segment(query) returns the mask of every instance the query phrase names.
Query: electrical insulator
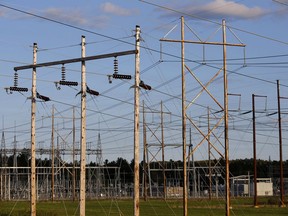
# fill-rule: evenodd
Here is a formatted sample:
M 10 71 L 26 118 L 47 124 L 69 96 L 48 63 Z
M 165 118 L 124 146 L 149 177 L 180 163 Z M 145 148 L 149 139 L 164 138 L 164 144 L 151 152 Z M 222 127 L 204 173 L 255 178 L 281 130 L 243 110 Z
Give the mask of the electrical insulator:
M 112 78 L 111 80 L 112 76 L 110 75 L 108 75 L 108 80 L 110 85 L 112 82 Z
M 37 98 L 38 98 L 46 102 L 51 100 L 50 99 L 50 98 L 46 96 L 41 95 L 38 93 L 36 94 Z
M 16 71 L 14 74 L 14 87 L 17 87 L 18 85 L 18 74 Z
M 26 92 L 28 92 L 28 88 L 14 87 L 16 86 L 8 88 L 10 89 L 10 91 Z
M 63 64 L 61 68 L 61 75 L 62 81 L 65 81 L 66 77 L 66 72 L 64 64 Z
M 132 76 L 131 75 L 117 74 L 113 74 L 113 78 L 116 79 L 132 79 Z
M 151 90 L 152 89 L 151 86 L 150 86 L 146 84 L 142 81 L 140 81 L 139 86 L 146 90 Z
M 61 80 L 59 82 L 60 85 L 74 86 L 78 86 L 78 82 L 69 81 L 65 81 Z
M 100 93 L 94 90 L 92 90 L 87 87 L 86 92 L 92 95 L 98 96 L 99 94 Z
M 116 73 L 117 75 L 118 71 L 118 62 L 117 57 L 115 57 L 114 62 L 114 73 Z

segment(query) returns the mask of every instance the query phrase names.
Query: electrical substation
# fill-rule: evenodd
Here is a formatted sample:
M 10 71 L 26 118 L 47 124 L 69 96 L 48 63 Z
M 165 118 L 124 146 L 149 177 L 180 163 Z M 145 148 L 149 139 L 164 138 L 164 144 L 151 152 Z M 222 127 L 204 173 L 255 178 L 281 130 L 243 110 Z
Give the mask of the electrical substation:
M 185 216 L 190 215 L 189 200 L 206 203 L 214 201 L 224 209 L 226 216 L 234 215 L 232 200 L 238 198 L 242 200 L 253 198 L 253 208 L 259 208 L 262 199 L 276 197 L 278 206 L 282 208 L 286 207 L 288 189 L 287 168 L 283 158 L 283 152 L 282 119 L 285 114 L 280 103 L 288 98 L 282 95 L 280 80 L 273 84 L 278 97 L 272 108 L 267 108 L 268 98 L 265 94 L 252 94 L 251 108 L 241 109 L 243 93 L 234 91 L 239 84 L 238 80 L 232 80 L 231 89 L 228 77 L 237 74 L 237 70 L 247 69 L 246 45 L 224 19 L 217 25 L 218 29 L 206 39 L 201 38 L 182 15 L 174 27 L 169 26 L 168 33 L 158 39 L 160 46 L 157 50 L 159 57 L 153 64 L 144 69 L 140 67 L 142 62 L 147 62 L 142 56 L 147 45 L 138 24 L 132 34 L 133 43 L 125 42 L 121 46 L 100 54 L 88 55 L 86 37 L 81 35 L 80 50 L 81 56 L 59 60 L 38 62 L 39 52 L 43 51 L 35 41 L 32 47 L 33 63 L 14 67 L 12 85 L 3 89 L 12 99 L 17 94 L 25 97 L 25 106 L 30 105 L 30 124 L 19 127 L 26 128 L 18 132 L 15 126 L 5 130 L 4 121 L 1 135 L 0 164 L 0 200 L 4 202 L 9 201 L 29 201 L 31 216 L 37 216 L 37 204 L 42 201 L 72 201 L 77 204 L 77 215 L 86 216 L 87 201 L 96 200 L 133 200 L 133 216 L 140 216 L 141 203 L 156 199 L 169 204 L 175 200 L 181 200 L 181 206 L 174 205 Z M 259 157 L 259 146 L 256 132 L 260 125 L 265 133 L 275 134 L 270 142 L 277 146 L 277 162 L 269 160 L 264 163 Z M 167 80 L 155 81 L 153 76 L 144 74 L 151 69 L 157 71 L 161 65 L 165 65 L 165 75 L 173 72 L 173 77 Z M 243 158 L 243 167 L 232 163 L 231 155 L 241 154 L 240 149 L 249 153 L 252 159 Z M 39 87 L 38 80 L 43 81 L 43 77 L 39 76 L 43 71 L 57 81 L 47 82 L 51 89 Z M 96 83 L 103 82 L 113 87 L 102 92 Z M 218 65 L 210 67 L 209 59 L 214 53 L 219 59 L 210 60 Z M 191 60 L 193 46 L 200 60 Z M 127 151 L 133 160 L 128 162 L 123 156 Z M 244 121 L 248 121 L 249 132 L 243 130 Z M 23 73 L 32 73 L 30 78 L 21 79 Z M 98 61 L 104 69 L 100 73 L 96 68 Z M 237 64 L 231 66 L 228 62 L 237 57 Z M 92 72 L 87 70 L 88 62 L 95 67 Z M 61 99 L 57 99 L 51 95 L 52 88 Z M 237 50 L 236 56 L 228 57 L 233 49 Z M 166 83 L 173 83 L 173 89 L 166 88 Z M 110 155 L 117 156 L 114 161 L 108 161 Z M 25 138 L 18 139 L 19 132 L 25 134 Z M 239 147 L 231 153 L 231 144 Z M 265 173 L 260 171 L 258 166 L 265 167 Z M 78 80 L 72 74 L 78 72 Z M 80 70 L 75 70 L 73 66 L 78 65 Z M 97 73 L 98 79 L 90 78 Z M 6 135 L 11 134 L 8 143 Z M 169 46 L 173 52 L 165 50 Z M 152 94 L 162 94 L 158 98 Z M 46 68 L 54 71 L 47 73 Z M 124 42 L 121 38 L 115 42 Z M 40 113 L 38 106 L 44 110 Z M 76 104 L 68 104 L 70 100 Z M 273 123 L 273 131 L 269 128 Z M 119 215 L 125 215 L 119 210 Z M 150 52 L 157 51 L 151 48 Z M 111 98 L 115 104 L 111 104 Z M 62 106 L 60 112 L 58 106 Z

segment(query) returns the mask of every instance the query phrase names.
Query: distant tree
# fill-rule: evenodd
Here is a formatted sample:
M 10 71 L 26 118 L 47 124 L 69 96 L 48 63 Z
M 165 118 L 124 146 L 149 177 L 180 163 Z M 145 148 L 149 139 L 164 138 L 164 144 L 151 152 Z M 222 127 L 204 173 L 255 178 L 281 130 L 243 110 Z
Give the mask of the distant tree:
M 109 161 L 108 160 L 107 158 L 104 162 L 104 166 L 107 166 Z
M 17 165 L 20 166 L 25 167 L 29 166 L 30 153 L 28 153 L 28 151 L 24 149 L 23 148 L 23 152 L 22 150 L 17 157 Z

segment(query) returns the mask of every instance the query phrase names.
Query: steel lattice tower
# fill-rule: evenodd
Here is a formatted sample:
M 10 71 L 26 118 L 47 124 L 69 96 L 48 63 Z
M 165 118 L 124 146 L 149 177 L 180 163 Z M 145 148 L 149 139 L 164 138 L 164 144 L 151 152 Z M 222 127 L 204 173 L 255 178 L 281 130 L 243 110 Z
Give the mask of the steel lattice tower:
M 100 133 L 98 133 L 97 149 L 96 154 L 96 163 L 98 166 L 102 166 L 103 164 L 102 149 L 101 140 Z
M 6 188 L 7 182 L 7 169 L 6 171 L 7 163 L 6 147 L 5 140 L 5 136 L 4 131 L 2 131 L 1 146 L 1 163 L 2 167 L 1 172 L 1 195 L 1 200 L 6 199 L 7 197 L 7 192 Z
M 101 188 L 103 184 L 103 172 L 102 168 L 103 164 L 102 149 L 100 133 L 98 133 L 97 149 L 96 152 L 96 165 L 98 168 L 96 170 L 96 194 L 99 196 L 101 196 Z

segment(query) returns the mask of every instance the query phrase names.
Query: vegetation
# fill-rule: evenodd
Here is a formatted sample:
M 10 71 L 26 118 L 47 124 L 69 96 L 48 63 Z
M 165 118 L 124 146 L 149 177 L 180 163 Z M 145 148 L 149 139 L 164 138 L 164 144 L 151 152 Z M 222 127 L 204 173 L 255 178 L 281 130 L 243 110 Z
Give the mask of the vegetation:
M 250 198 L 244 198 L 240 199 L 232 199 L 232 204 L 231 215 L 247 215 L 252 216 L 256 215 L 267 216 L 274 215 L 279 216 L 288 214 L 288 207 L 281 208 L 274 204 L 269 204 L 272 198 L 261 198 L 260 202 L 262 203 L 259 208 L 255 208 L 250 204 L 254 201 Z M 122 215 L 133 215 L 133 202 L 131 199 L 127 200 L 112 200 L 86 200 L 86 216 L 103 215 L 117 216 Z M 166 216 L 173 215 L 183 215 L 182 201 L 181 199 L 173 200 L 158 200 L 152 199 L 147 201 L 141 200 L 140 205 L 140 214 L 145 216 L 158 215 Z M 223 200 L 193 199 L 188 201 L 188 211 L 189 215 L 193 215 L 210 216 L 210 215 L 221 216 L 225 215 L 225 204 Z M 37 216 L 49 216 L 77 215 L 79 208 L 79 202 L 65 201 L 60 201 L 56 202 L 37 202 Z M 0 202 L 0 207 L 1 211 L 0 216 L 9 215 L 14 216 L 22 215 L 20 216 L 30 215 L 30 202 Z
M 120 157 L 113 161 L 108 161 L 107 158 L 104 162 L 104 167 L 120 167 L 120 178 L 125 180 L 126 183 L 133 183 L 133 175 L 134 159 L 130 163 L 125 159 Z M 258 178 L 279 178 L 279 161 L 257 160 L 257 174 Z M 230 172 L 232 176 L 247 175 L 248 173 L 253 174 L 253 159 L 244 159 L 230 160 Z M 23 151 L 17 155 L 17 165 L 20 167 L 29 167 L 30 161 L 30 155 L 27 149 L 23 149 Z M 170 169 L 181 169 L 183 166 L 182 161 L 176 161 L 170 160 L 165 162 L 165 166 Z M 36 159 L 37 166 L 42 167 L 51 167 L 51 159 L 39 159 Z M 4 158 L 7 160 L 3 160 L 0 155 L 0 166 L 4 166 L 3 161 L 6 161 L 8 167 L 13 167 L 13 154 Z M 220 166 L 224 167 L 225 160 L 219 159 L 221 160 L 214 160 L 211 162 L 211 166 Z M 195 161 L 195 167 L 208 167 L 208 161 L 205 160 L 201 161 Z M 150 168 L 155 169 L 162 169 L 162 162 L 150 162 Z M 288 160 L 283 162 L 284 172 L 284 178 L 288 178 Z M 162 176 L 161 172 L 157 173 L 152 173 L 152 179 L 157 179 L 161 181 Z M 175 171 L 166 171 L 166 177 L 175 178 Z M 71 167 L 73 166 L 72 162 L 61 161 L 61 166 Z M 111 169 L 111 172 L 107 171 L 106 175 L 109 175 L 110 178 L 113 178 L 115 173 Z M 99 166 L 94 162 L 90 162 L 89 166 Z M 76 165 L 79 165 L 79 161 L 75 161 Z M 143 162 L 140 163 L 142 168 Z M 182 178 L 179 175 L 178 178 Z M 140 175 L 142 173 L 140 170 Z M 189 166 L 192 167 L 192 164 Z

